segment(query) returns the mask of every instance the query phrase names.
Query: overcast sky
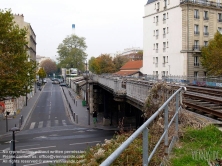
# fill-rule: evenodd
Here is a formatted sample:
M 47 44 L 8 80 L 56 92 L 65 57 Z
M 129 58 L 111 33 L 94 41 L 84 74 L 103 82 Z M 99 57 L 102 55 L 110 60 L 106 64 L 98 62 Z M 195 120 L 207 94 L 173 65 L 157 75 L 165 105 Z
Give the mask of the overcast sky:
M 103 53 L 115 53 L 118 51 L 122 51 L 126 48 L 137 47 L 143 48 L 143 26 L 144 6 L 148 0 L 110 0 L 112 1 L 104 0 L 0 0 L 0 9 L 11 9 L 13 14 L 23 14 L 26 22 L 30 23 L 36 35 L 37 45 L 37 55 L 49 57 L 55 60 L 57 55 L 57 46 L 62 43 L 63 39 L 72 34 L 72 24 L 75 24 L 75 33 L 77 36 L 86 38 L 86 40 L 88 59 L 93 56 L 97 57 Z

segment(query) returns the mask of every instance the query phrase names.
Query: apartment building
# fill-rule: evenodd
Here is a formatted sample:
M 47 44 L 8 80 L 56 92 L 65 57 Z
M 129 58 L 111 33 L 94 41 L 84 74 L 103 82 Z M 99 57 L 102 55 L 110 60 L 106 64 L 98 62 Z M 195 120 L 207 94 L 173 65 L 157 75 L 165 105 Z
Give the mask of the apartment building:
M 27 54 L 28 54 L 30 59 L 36 61 L 36 47 L 37 43 L 36 42 L 36 36 L 32 28 L 31 24 L 24 21 L 24 17 L 25 16 L 17 14 L 19 15 L 14 15 L 14 22 L 15 20 L 16 24 L 18 24 L 20 28 L 27 28 L 28 32 L 27 35 L 26 39 L 27 38 L 28 45 L 27 46 Z
M 152 74 L 159 75 L 159 78 L 169 75 L 190 76 L 204 76 L 207 74 L 202 67 L 200 62 L 201 48 L 207 45 L 210 39 L 212 39 L 217 30 L 222 32 L 222 5 L 220 0 L 214 0 L 210 1 L 202 0 L 148 0 L 144 12 L 145 14 L 143 18 L 144 24 L 143 55 L 143 73 L 151 75 Z

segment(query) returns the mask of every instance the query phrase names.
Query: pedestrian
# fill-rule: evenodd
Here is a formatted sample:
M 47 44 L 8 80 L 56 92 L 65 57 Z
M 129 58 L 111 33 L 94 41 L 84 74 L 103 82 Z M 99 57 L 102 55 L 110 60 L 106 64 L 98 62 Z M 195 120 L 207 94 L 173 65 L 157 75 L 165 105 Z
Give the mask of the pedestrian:
M 93 114 L 93 118 L 94 126 L 96 126 L 97 120 L 97 111 L 94 111 Z

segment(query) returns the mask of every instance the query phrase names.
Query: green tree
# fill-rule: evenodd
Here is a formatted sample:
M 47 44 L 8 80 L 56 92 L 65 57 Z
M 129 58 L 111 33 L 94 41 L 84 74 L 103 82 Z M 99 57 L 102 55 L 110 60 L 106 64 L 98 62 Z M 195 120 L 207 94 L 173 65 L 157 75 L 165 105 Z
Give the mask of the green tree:
M 113 62 L 115 66 L 115 71 L 119 71 L 121 67 L 129 61 L 129 58 L 125 56 L 117 55 L 113 60 Z
M 35 73 L 35 63 L 29 61 L 27 53 L 27 42 L 26 37 L 27 33 L 27 29 L 25 28 L 20 29 L 18 25 L 13 21 L 14 18 L 10 10 L 0 10 L 0 67 L 0 100 L 7 96 L 14 97 L 18 97 L 22 95 L 25 96 L 28 91 L 27 86 L 32 86 L 31 84 L 33 80 L 33 73 Z M 27 80 L 31 80 L 28 83 Z
M 57 66 L 55 62 L 50 59 L 46 59 L 42 61 L 39 66 L 43 68 L 44 68 L 45 71 L 47 75 L 53 75 L 53 73 L 57 72 Z
M 214 36 L 214 39 L 210 40 L 208 46 L 202 48 L 201 51 L 201 63 L 203 67 L 206 71 L 208 75 L 215 76 L 217 76 L 222 75 L 222 33 L 221 35 L 218 31 Z
M 47 77 L 46 76 L 46 73 L 44 69 L 41 67 L 38 72 L 37 75 L 38 73 L 39 77 L 42 81 L 43 83 L 43 78 Z
M 77 68 L 80 70 L 84 70 L 85 64 L 84 64 L 87 57 L 87 55 L 85 52 L 85 51 L 87 47 L 85 42 L 85 38 L 76 36 L 77 35 L 72 35 L 67 37 L 66 37 L 61 44 L 59 44 L 57 53 L 58 51 L 59 56 L 57 60 L 59 61 L 61 67 L 68 68 L 66 67 L 73 68 Z

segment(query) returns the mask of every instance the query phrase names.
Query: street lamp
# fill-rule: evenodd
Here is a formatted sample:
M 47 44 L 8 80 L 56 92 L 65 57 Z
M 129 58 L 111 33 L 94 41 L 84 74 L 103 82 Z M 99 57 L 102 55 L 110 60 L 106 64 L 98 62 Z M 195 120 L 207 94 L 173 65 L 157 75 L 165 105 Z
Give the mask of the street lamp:
M 6 132 L 8 132 L 8 121 L 7 116 L 11 113 L 7 111 L 6 112 Z
M 90 125 L 90 109 L 88 107 L 88 80 L 87 67 L 87 62 L 85 62 L 86 68 L 86 70 L 84 76 L 86 80 L 86 104 L 88 112 L 88 125 Z
M 20 131 L 21 130 L 17 127 L 14 127 L 12 128 L 8 131 L 12 131 L 12 135 L 11 148 L 10 149 L 12 152 L 13 157 L 11 161 L 11 166 L 16 166 L 16 159 L 15 144 L 15 133 L 16 131 Z

